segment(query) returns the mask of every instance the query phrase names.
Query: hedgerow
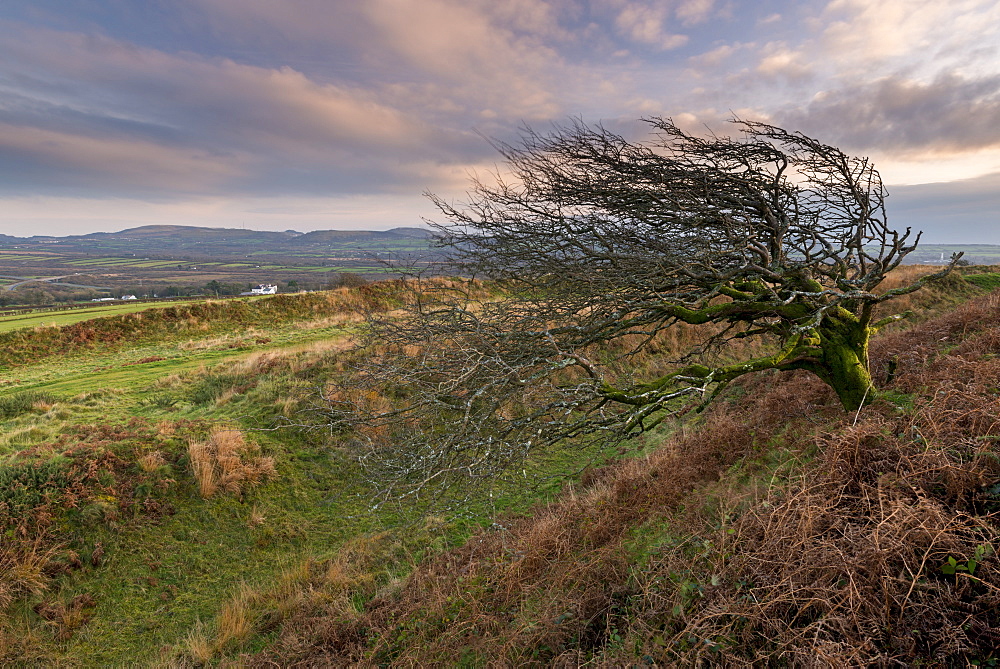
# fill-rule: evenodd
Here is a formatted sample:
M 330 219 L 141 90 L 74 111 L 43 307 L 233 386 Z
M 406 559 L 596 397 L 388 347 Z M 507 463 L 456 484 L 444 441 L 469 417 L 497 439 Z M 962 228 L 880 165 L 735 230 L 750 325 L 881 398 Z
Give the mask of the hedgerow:
M 193 332 L 208 333 L 251 327 L 266 328 L 271 325 L 344 313 L 363 313 L 368 311 L 389 309 L 394 305 L 399 293 L 400 283 L 389 281 L 364 285 L 356 288 L 303 294 L 283 295 L 254 300 L 208 301 L 95 319 L 60 327 L 42 327 L 14 330 L 0 334 L 0 367 L 10 367 L 32 364 L 45 357 L 79 353 L 99 348 L 104 351 L 146 340 L 167 340 L 186 336 Z

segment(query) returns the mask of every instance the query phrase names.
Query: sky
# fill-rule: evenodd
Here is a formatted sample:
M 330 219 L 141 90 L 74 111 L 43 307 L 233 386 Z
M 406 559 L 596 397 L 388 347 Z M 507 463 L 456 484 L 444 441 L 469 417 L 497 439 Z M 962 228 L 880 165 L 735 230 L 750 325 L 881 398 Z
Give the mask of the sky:
M 461 200 L 472 175 L 486 176 L 499 166 L 489 138 L 513 142 L 524 125 L 542 131 L 573 118 L 604 125 L 640 142 L 650 138 L 637 118 L 669 116 L 684 128 L 727 134 L 734 116 L 773 123 L 873 159 L 889 189 L 889 220 L 896 228 L 914 227 L 932 243 L 1000 243 L 1000 2 L 970 0 L 438 0 L 3 0 L 0 4 L 0 233 L 20 236 L 84 234 L 158 223 L 267 230 L 370 229 L 416 226 L 436 214 L 423 192 Z

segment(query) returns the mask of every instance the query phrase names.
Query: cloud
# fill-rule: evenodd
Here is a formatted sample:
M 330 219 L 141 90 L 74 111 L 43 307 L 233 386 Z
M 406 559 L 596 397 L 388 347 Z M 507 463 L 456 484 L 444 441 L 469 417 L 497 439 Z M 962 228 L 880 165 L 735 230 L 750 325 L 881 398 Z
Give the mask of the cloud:
M 674 12 L 678 19 L 685 25 L 694 25 L 708 20 L 715 9 L 715 4 L 714 0 L 683 0 L 677 4 Z
M 864 0 L 833 0 L 824 8 L 823 17 L 830 19 L 840 16 L 841 20 L 830 23 L 824 32 L 828 39 L 838 41 L 842 48 L 856 52 L 860 49 L 865 57 L 907 54 L 931 45 L 935 38 L 951 39 L 958 34 L 986 18 L 997 15 L 996 3 L 989 0 L 958 0 L 945 4 L 931 0 L 884 0 L 875 4 Z
M 723 134 L 732 115 L 775 122 L 876 159 L 891 184 L 973 176 L 1000 170 L 1000 5 L 990 0 L 958 0 L 947 4 L 923 0 L 824 0 L 808 3 L 742 3 L 714 0 L 184 0 L 173 3 L 66 3 L 59 0 L 35 0 L 28 9 L 6 8 L 0 21 L 0 192 L 91 194 L 177 203 L 229 198 L 316 199 L 328 194 L 368 204 L 431 189 L 446 195 L 464 191 L 466 170 L 489 168 L 498 157 L 480 135 L 514 141 L 521 122 L 541 130 L 577 114 L 644 141 L 649 136 L 636 117 L 660 114 L 673 117 L 694 133 L 708 126 Z
M 31 185 L 46 180 L 53 184 L 100 187 L 112 184 L 121 189 L 158 190 L 176 192 L 207 192 L 241 175 L 241 160 L 222 158 L 204 150 L 165 146 L 147 141 L 114 137 L 91 137 L 43 129 L 0 123 L 0 171 L 5 172 L 3 190 Z
M 672 22 L 686 28 L 705 22 L 712 16 L 715 10 L 715 0 L 682 0 L 678 2 L 646 2 L 617 0 L 609 3 L 615 12 L 614 25 L 619 34 L 636 43 L 662 50 L 673 50 L 684 46 L 690 41 L 690 36 L 669 28 Z
M 455 112 L 477 112 L 488 108 L 510 116 L 527 119 L 544 119 L 562 112 L 556 95 L 567 78 L 576 78 L 555 45 L 578 40 L 587 30 L 568 30 L 561 25 L 558 5 L 540 0 L 515 0 L 499 3 L 476 0 L 369 0 L 364 3 L 299 0 L 277 3 L 264 0 L 188 0 L 188 6 L 212 24 L 214 30 L 245 48 L 262 39 L 273 55 L 279 54 L 293 62 L 297 57 L 308 61 L 314 77 L 354 78 L 371 89 L 385 88 L 399 95 L 411 91 L 419 99 L 430 85 L 451 103 Z
M 983 243 L 1000 244 L 1000 171 L 978 177 L 946 183 L 935 183 L 891 188 L 888 203 L 889 214 L 896 227 L 911 227 L 925 232 L 922 242 L 931 243 Z
M 499 108 L 531 118 L 547 117 L 559 110 L 550 90 L 545 87 L 544 62 L 556 66 L 560 58 L 557 53 L 531 34 L 518 33 L 489 16 L 467 5 L 437 0 L 423 0 L 419 3 L 409 2 L 398 3 L 378 2 L 367 3 L 369 16 L 377 28 L 382 45 L 393 50 L 402 58 L 434 76 L 434 80 L 444 80 L 459 88 L 460 93 L 473 89 L 476 97 L 488 102 L 491 108 Z
M 678 48 L 686 44 L 689 39 L 686 35 L 666 32 L 664 25 L 665 9 L 631 4 L 623 9 L 618 15 L 615 23 L 619 31 L 633 41 L 666 50 Z
M 860 82 L 820 93 L 807 105 L 774 113 L 780 124 L 822 137 L 826 141 L 867 150 L 876 149 L 891 151 L 898 157 L 973 152 L 1000 147 L 1000 74 L 979 78 L 968 78 L 952 73 L 944 73 L 927 83 L 900 76 L 888 76 L 872 82 Z
M 974 68 L 980 59 L 995 60 L 995 52 L 983 52 L 979 47 L 989 44 L 996 45 L 1000 22 L 1000 6 L 992 0 L 956 0 L 946 3 L 929 0 L 882 0 L 876 3 L 865 0 L 831 0 L 812 24 L 820 28 L 823 52 L 841 73 L 864 73 L 886 66 L 914 71 L 947 67 L 953 68 L 962 67 Z
M 757 73 L 769 78 L 784 78 L 792 80 L 804 80 L 812 75 L 813 70 L 808 59 L 803 52 L 791 49 L 783 42 L 772 42 L 765 45 L 761 50 L 761 58 L 755 69 Z
M 0 86 L 8 94 L 0 108 L 0 147 L 6 148 L 6 160 L 53 167 L 53 180 L 65 186 L 77 171 L 79 185 L 100 183 L 117 192 L 130 190 L 198 192 L 225 184 L 238 189 L 253 190 L 275 188 L 304 191 L 400 188 L 402 183 L 418 190 L 435 184 L 438 172 L 486 153 L 489 149 L 472 132 L 444 130 L 397 106 L 381 101 L 375 91 L 317 82 L 289 67 L 269 68 L 239 64 L 227 59 L 205 59 L 189 54 L 169 54 L 104 38 L 70 33 L 30 30 L 0 45 L 0 58 L 16 65 Z M 46 176 L 41 168 L 35 176 L 44 184 Z M 423 165 L 418 175 L 407 163 Z
M 698 71 L 711 70 L 718 68 L 727 62 L 740 50 L 743 45 L 737 44 L 723 44 L 708 51 L 689 58 L 688 62 Z

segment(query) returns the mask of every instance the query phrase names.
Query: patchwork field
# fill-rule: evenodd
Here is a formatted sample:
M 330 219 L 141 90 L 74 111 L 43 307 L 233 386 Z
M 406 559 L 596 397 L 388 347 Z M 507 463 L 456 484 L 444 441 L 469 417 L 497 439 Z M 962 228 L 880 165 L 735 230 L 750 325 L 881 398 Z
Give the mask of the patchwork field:
M 249 285 L 295 281 L 302 285 L 317 286 L 327 283 L 330 278 L 342 273 L 357 274 L 373 277 L 383 277 L 392 272 L 374 257 L 304 259 L 284 256 L 281 262 L 251 261 L 197 261 L 189 259 L 151 259 L 120 257 L 80 257 L 70 254 L 32 255 L 0 250 L 0 285 L 32 280 L 45 281 L 58 277 L 52 285 L 67 284 L 91 285 L 98 290 L 122 292 L 128 290 L 151 294 L 168 286 L 202 286 L 211 281 Z
M 389 264 L 425 264 L 430 253 L 427 230 L 405 228 L 384 232 L 360 231 L 323 231 L 307 233 L 281 233 L 182 226 L 149 226 L 115 233 L 99 233 L 74 237 L 4 238 L 0 243 L 0 300 L 4 304 L 47 304 L 78 301 L 101 295 L 135 294 L 141 297 L 211 294 L 234 295 L 260 283 L 280 284 L 283 290 L 318 289 L 358 283 L 357 277 L 372 279 L 395 275 Z

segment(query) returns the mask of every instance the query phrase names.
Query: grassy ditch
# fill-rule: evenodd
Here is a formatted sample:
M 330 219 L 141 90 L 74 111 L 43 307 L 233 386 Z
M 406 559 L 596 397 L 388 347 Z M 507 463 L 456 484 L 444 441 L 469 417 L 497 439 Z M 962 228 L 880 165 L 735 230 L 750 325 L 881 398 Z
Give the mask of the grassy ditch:
M 365 308 L 393 306 L 391 299 L 363 287 L 297 301 L 261 299 L 259 314 L 237 309 L 217 313 L 162 309 L 137 319 L 142 329 L 120 339 L 104 338 L 123 326 L 119 318 L 92 320 L 93 346 L 57 353 L 77 326 L 66 326 L 57 333 L 29 331 L 20 334 L 40 353 L 35 361 L 0 370 L 0 535 L 0 664 L 107 666 L 157 662 L 163 647 L 169 657 L 199 657 L 198 639 L 209 637 L 212 656 L 260 650 L 281 616 L 269 609 L 271 599 L 247 595 L 246 606 L 256 612 L 245 634 L 226 631 L 233 613 L 220 605 L 250 588 L 287 582 L 305 563 L 318 564 L 336 555 L 345 542 L 395 545 L 394 578 L 403 575 L 430 552 L 452 546 L 504 508 L 521 509 L 557 487 L 543 475 L 578 465 L 579 454 L 567 453 L 544 464 L 537 480 L 496 484 L 492 496 L 428 521 L 425 508 L 373 507 L 374 494 L 359 472 L 348 436 L 332 434 L 322 413 L 309 411 L 330 372 L 345 369 L 343 351 Z

